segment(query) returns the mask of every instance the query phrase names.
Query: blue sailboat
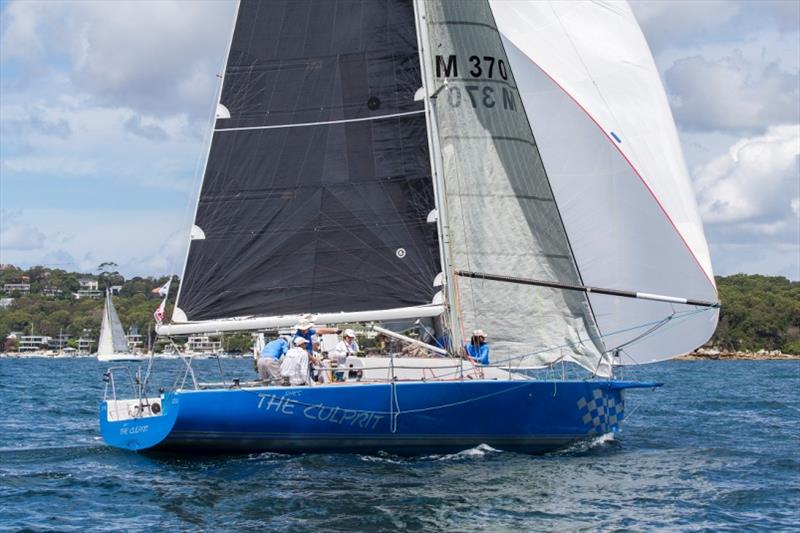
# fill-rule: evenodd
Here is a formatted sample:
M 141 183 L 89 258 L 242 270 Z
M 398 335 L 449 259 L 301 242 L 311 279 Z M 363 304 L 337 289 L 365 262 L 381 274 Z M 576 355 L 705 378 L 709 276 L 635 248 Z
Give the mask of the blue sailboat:
M 628 5 L 622 3 L 504 2 L 496 0 L 375 0 L 354 4 L 344 0 L 240 0 L 217 104 L 216 119 L 172 321 L 157 328 L 165 336 L 235 331 L 275 334 L 302 321 L 337 327 L 358 324 L 415 348 L 346 359 L 335 380 L 326 360 L 315 363 L 323 382 L 293 387 L 279 380 L 197 384 L 188 361 L 182 385 L 152 395 L 144 379 L 131 398 L 124 399 L 110 386 L 100 407 L 100 429 L 107 444 L 129 450 L 331 452 L 419 454 L 449 452 L 484 444 L 500 449 L 538 453 L 618 430 L 625 416 L 625 390 L 659 385 L 616 378 L 624 365 L 662 361 L 704 344 L 716 328 L 718 303 L 709 255 L 669 107 L 648 47 Z M 489 332 L 490 363 L 467 358 L 464 348 L 478 331 Z

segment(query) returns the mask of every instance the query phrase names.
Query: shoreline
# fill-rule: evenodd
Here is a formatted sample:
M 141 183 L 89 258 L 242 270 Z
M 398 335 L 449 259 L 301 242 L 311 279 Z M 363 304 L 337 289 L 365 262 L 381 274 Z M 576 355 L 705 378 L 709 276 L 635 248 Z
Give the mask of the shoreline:
M 702 348 L 675 358 L 675 360 L 746 360 L 755 361 L 778 360 L 800 360 L 800 354 L 790 354 L 784 353 L 779 350 L 760 350 L 755 352 L 727 351 L 706 348 Z

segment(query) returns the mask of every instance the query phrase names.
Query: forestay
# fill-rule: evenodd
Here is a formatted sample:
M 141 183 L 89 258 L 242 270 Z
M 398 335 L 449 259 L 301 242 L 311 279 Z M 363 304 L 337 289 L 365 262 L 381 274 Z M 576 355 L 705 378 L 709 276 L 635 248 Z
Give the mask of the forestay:
M 623 2 L 507 2 L 491 0 L 491 5 L 535 137 L 582 276 L 586 285 L 718 301 L 708 250 L 670 109 L 650 51 L 629 6 Z M 716 328 L 718 311 L 676 304 L 641 301 L 591 294 L 591 302 L 607 348 L 623 347 L 620 363 L 658 361 L 690 350 L 706 341 Z M 653 332 L 648 331 L 666 317 L 673 318 Z
M 468 338 L 472 329 L 479 328 L 489 331 L 494 363 L 512 359 L 514 365 L 539 366 L 563 359 L 572 360 L 601 375 L 609 375 L 610 365 L 596 329 L 588 299 L 584 293 L 453 276 L 455 271 L 464 270 L 581 285 L 581 280 L 524 107 L 520 99 L 514 71 L 505 52 L 489 6 L 485 0 L 467 2 L 431 0 L 424 3 L 433 76 L 433 90 L 444 178 L 450 236 L 450 282 L 456 283 L 456 304 L 464 338 Z
M 432 283 L 441 269 L 435 224 L 426 221 L 434 206 L 423 103 L 413 99 L 421 84 L 413 8 L 410 1 L 281 0 L 271 1 L 241 0 L 223 81 L 219 110 L 197 208 L 189 251 L 173 320 L 177 322 L 291 314 L 357 312 L 429 306 L 439 290 Z

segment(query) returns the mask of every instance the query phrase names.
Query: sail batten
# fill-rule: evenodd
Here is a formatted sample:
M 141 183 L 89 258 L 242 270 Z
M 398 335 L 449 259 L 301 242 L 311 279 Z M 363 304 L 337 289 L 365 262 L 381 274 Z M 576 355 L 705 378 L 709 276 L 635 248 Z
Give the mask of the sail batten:
M 371 121 L 420 114 L 424 113 L 424 110 L 417 110 L 407 112 L 384 115 L 357 118 L 334 120 L 317 122 L 297 123 L 278 124 L 258 126 L 226 128 L 216 128 L 213 132 L 240 131 L 261 130 L 300 127 L 307 127 L 358 122 Z

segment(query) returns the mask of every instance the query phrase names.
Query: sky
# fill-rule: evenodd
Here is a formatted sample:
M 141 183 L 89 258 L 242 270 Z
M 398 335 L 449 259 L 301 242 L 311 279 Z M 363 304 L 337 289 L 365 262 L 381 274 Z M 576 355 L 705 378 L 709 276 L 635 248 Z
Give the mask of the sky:
M 159 275 L 180 272 L 205 154 L 235 3 L 221 0 L 79 1 L 0 0 L 0 262 L 25 266 L 39 265 L 88 272 L 104 261 L 115 261 L 124 275 Z M 800 0 L 674 0 L 631 2 L 654 56 L 672 107 L 717 274 L 755 273 L 800 279 Z

